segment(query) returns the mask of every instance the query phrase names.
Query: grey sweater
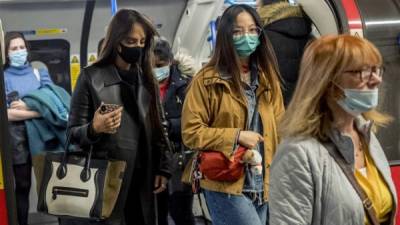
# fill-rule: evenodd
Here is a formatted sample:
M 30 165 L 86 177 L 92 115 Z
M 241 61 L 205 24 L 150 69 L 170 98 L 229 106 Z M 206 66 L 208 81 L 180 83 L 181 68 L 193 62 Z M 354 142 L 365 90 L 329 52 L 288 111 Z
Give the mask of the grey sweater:
M 285 139 L 279 146 L 271 167 L 270 188 L 269 202 L 270 206 L 270 225 L 363 225 L 365 215 L 362 203 L 359 197 L 344 174 L 325 148 L 319 141 L 313 138 L 297 139 Z M 387 184 L 392 194 L 394 205 L 393 213 L 397 208 L 397 199 L 394 185 L 391 176 L 389 164 L 379 143 L 375 136 L 370 130 L 371 125 L 367 122 L 362 122 L 358 121 L 358 129 L 364 136 L 365 140 L 369 143 L 370 155 Z M 351 138 L 336 131 L 332 131 L 331 138 L 347 162 L 354 165 L 354 148 Z M 394 224 L 394 214 L 392 213 L 390 224 Z

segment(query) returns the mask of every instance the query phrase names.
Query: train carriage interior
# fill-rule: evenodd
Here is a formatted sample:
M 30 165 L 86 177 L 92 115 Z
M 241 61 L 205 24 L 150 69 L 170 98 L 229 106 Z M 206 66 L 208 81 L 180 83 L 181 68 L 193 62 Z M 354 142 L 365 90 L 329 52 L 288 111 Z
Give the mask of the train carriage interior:
M 36 68 L 47 67 L 53 82 L 72 93 L 81 68 L 91 64 L 97 59 L 97 49 L 99 40 L 105 36 L 107 25 L 116 10 L 124 8 L 131 8 L 143 13 L 152 21 L 160 35 L 164 37 L 171 43 L 174 53 L 184 53 L 192 56 L 198 69 L 208 61 L 212 53 L 215 42 L 217 19 L 229 5 L 243 3 L 256 7 L 256 0 L 110 0 L 0 0 L 0 26 L 4 32 L 13 31 L 23 32 L 30 45 L 32 63 Z M 363 37 L 374 43 L 383 55 L 385 72 L 384 81 L 379 93 L 380 98 L 379 109 L 394 117 L 393 123 L 378 131 L 377 135 L 388 159 L 392 166 L 393 176 L 398 188 L 400 187 L 400 50 L 400 0 L 290 0 L 291 4 L 300 4 L 313 24 L 313 35 L 316 37 L 327 34 L 349 33 Z M 6 151 L 8 147 L 7 136 L 2 132 L 7 132 L 7 118 L 0 118 L 1 133 L 0 142 L 1 162 L 3 166 L 3 176 L 5 187 L 5 193 L 11 193 L 12 175 L 8 173 L 11 165 L 8 160 L 12 157 Z M 36 211 L 36 204 L 37 200 L 34 183 L 32 184 L 30 210 L 30 224 L 57 224 L 56 218 L 43 215 Z M 11 221 L 15 212 L 11 197 L 6 197 L 7 212 Z M 209 217 L 195 200 L 194 211 L 198 218 Z M 5 115 L 6 107 L 3 99 L 1 99 L 1 116 Z M 204 224 L 203 219 L 199 219 L 198 224 Z M 0 91 L 5 92 L 1 86 Z M 4 46 L 0 47 L 4 52 Z M 4 98 L 4 92 L 0 97 Z

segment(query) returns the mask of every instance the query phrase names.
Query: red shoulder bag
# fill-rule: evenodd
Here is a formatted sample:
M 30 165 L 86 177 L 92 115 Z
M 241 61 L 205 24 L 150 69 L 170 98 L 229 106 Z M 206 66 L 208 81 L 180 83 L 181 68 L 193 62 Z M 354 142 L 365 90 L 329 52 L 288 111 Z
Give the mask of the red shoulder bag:
M 203 176 L 211 180 L 220 181 L 224 181 L 233 182 L 238 180 L 243 175 L 244 171 L 244 166 L 241 162 L 242 157 L 247 150 L 244 146 L 239 146 L 235 152 L 232 161 L 230 159 L 226 158 L 224 154 L 220 152 L 216 151 L 204 151 L 200 153 L 199 158 L 199 169 Z

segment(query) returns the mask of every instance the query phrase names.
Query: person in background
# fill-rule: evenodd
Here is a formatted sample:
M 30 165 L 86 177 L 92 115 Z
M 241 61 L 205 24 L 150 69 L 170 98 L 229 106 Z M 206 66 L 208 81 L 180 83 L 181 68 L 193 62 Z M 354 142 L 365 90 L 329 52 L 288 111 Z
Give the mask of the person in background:
M 165 153 L 171 151 L 167 131 L 165 119 L 163 115 L 158 93 L 158 85 L 152 72 L 154 37 L 157 33 L 150 21 L 137 11 L 128 9 L 121 9 L 113 17 L 108 28 L 99 59 L 92 65 L 83 69 L 80 75 L 72 98 L 68 129 L 72 142 L 79 145 L 83 149 L 88 149 L 91 145 L 95 151 L 93 157 L 107 158 L 126 161 L 127 165 L 117 201 L 110 218 L 102 221 L 91 221 L 75 219 L 61 219 L 61 224 L 71 225 L 80 224 L 123 225 L 127 224 L 144 225 L 155 225 L 157 220 L 157 202 L 155 195 L 166 190 L 170 171 L 169 164 Z M 113 111 L 105 113 L 100 112 L 103 104 L 115 104 L 121 106 Z
M 170 45 L 165 39 L 158 39 L 154 49 L 155 61 L 153 70 L 155 77 L 159 83 L 160 91 L 160 96 L 167 121 L 169 126 L 168 131 L 168 135 L 174 149 L 174 153 L 171 157 L 174 169 L 169 184 L 169 198 L 167 192 L 163 193 L 165 200 L 160 202 L 165 202 L 164 206 L 160 203 L 160 218 L 165 218 L 161 224 L 166 224 L 167 212 L 169 212 L 176 225 L 195 225 L 194 216 L 192 211 L 193 199 L 192 191 L 190 186 L 182 183 L 181 178 L 184 167 L 192 154 L 182 143 L 181 130 L 181 116 L 182 108 L 186 93 L 187 87 L 194 73 L 193 67 L 189 66 L 183 62 L 175 61 Z M 183 74 L 182 71 L 188 71 L 189 73 Z
M 4 76 L 6 96 L 7 96 L 7 113 L 11 138 L 13 154 L 13 164 L 15 183 L 16 200 L 18 221 L 20 225 L 28 225 L 29 195 L 31 184 L 31 178 L 32 162 L 26 130 L 25 121 L 26 120 L 42 117 L 38 112 L 30 110 L 21 98 L 44 85 L 53 83 L 47 70 L 43 69 L 39 70 L 33 68 L 29 61 L 29 51 L 28 44 L 23 34 L 16 32 L 8 32 L 5 36 L 5 46 L 6 54 Z
M 283 138 L 271 167 L 270 204 L 270 224 L 291 225 L 372 224 L 367 218 L 363 203 L 360 198 L 336 160 L 328 151 L 331 145 L 349 169 L 349 174 L 354 174 L 356 182 L 368 197 L 379 224 L 393 225 L 397 206 L 397 199 L 389 165 L 382 148 L 373 131 L 375 126 L 387 124 L 391 118 L 375 110 L 378 103 L 378 90 L 383 78 L 382 56 L 374 45 L 365 39 L 348 35 L 334 35 L 322 37 L 313 41 L 307 48 L 302 59 L 298 84 L 292 99 L 280 125 L 281 136 Z
M 279 67 L 280 74 L 283 80 L 283 90 L 282 90 L 285 106 L 288 105 L 295 89 L 298 77 L 300 63 L 305 47 L 309 41 L 313 39 L 310 19 L 305 14 L 300 5 L 293 5 L 283 0 L 258 0 L 258 12 L 263 22 L 263 28 L 274 49 Z
M 268 218 L 269 166 L 274 156 L 278 143 L 277 124 L 284 111 L 284 108 L 276 62 L 272 48 L 261 28 L 262 24 L 256 10 L 247 5 L 239 4 L 228 7 L 224 12 L 219 22 L 215 50 L 209 63 L 197 73 L 190 84 L 183 107 L 182 118 L 182 133 L 183 143 L 189 148 L 200 151 L 212 150 L 220 152 L 229 159 L 239 145 L 257 153 L 261 160 L 261 174 L 252 169 L 250 165 L 245 165 L 244 175 L 234 182 L 228 182 L 213 180 L 203 177 L 200 182 L 211 216 L 213 225 L 233 224 L 238 225 L 266 225 Z M 190 182 L 191 168 L 192 163 L 189 163 L 184 172 L 183 178 L 186 182 Z

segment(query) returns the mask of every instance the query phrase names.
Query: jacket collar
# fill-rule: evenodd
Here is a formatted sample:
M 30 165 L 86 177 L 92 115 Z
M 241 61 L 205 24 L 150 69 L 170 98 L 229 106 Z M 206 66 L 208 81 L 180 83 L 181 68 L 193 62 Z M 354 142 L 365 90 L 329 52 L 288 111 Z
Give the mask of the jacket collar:
M 240 93 L 234 92 L 231 87 L 232 84 L 231 77 L 229 74 L 223 72 L 217 73 L 219 72 L 214 72 L 213 74 L 208 76 L 204 78 L 204 85 L 207 86 L 218 84 L 224 85 L 227 89 L 232 97 L 237 101 L 241 103 L 243 106 L 247 107 L 247 104 L 244 96 L 241 96 Z M 256 93 L 257 98 L 263 93 L 269 89 L 266 78 L 263 76 L 261 71 L 258 71 L 258 80 L 259 84 Z
M 206 78 L 205 79 L 205 85 L 220 84 L 222 84 L 227 87 L 230 92 L 233 96 L 234 94 L 232 93 L 230 85 L 232 76 L 228 73 L 223 71 L 219 72 L 215 72 L 211 75 Z M 258 75 L 256 83 L 258 87 L 256 93 L 257 97 L 266 91 L 270 89 L 267 79 L 265 77 L 263 72 L 257 67 L 256 63 L 252 63 L 251 65 L 252 77 L 254 74 L 254 76 Z M 236 97 L 240 98 L 240 96 L 236 95 Z
M 146 89 L 145 82 L 146 82 L 141 73 L 138 77 L 138 83 L 136 99 L 138 106 L 139 116 L 141 117 L 142 121 L 146 121 L 145 119 L 149 113 L 149 110 L 151 101 L 151 96 L 149 90 Z M 105 68 L 104 85 L 105 87 L 121 83 L 123 81 L 121 78 L 115 65 L 110 65 L 106 67 Z
M 343 156 L 347 163 L 353 165 L 355 161 L 354 156 L 354 145 L 352 139 L 349 135 L 342 133 L 337 129 L 333 128 L 331 132 L 328 135 L 330 139 L 337 148 L 342 156 Z M 361 116 L 360 116 L 355 119 L 356 128 L 361 134 L 364 138 L 367 144 L 368 143 L 369 143 L 369 147 L 375 147 L 370 144 L 371 134 L 371 130 L 373 123 L 372 121 L 367 121 Z
M 108 65 L 110 66 L 106 66 L 105 69 L 106 71 L 103 73 L 105 74 L 104 79 L 104 85 L 105 87 L 120 83 L 122 80 L 115 65 Z
M 151 102 L 151 95 L 149 91 L 146 87 L 145 85 L 145 81 L 141 73 L 138 77 L 138 81 L 137 98 L 138 108 L 139 114 L 142 120 L 142 121 L 146 121 L 145 118 L 149 115 L 149 111 Z
M 170 71 L 170 83 L 171 85 L 175 85 L 178 88 L 184 85 L 186 85 L 186 80 L 182 78 L 181 72 L 178 70 L 177 65 L 172 65 Z

